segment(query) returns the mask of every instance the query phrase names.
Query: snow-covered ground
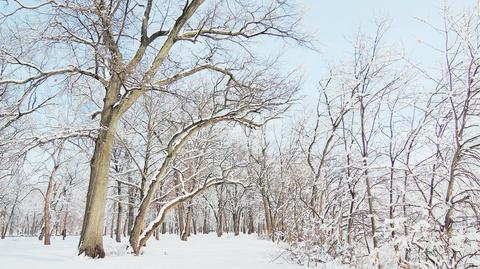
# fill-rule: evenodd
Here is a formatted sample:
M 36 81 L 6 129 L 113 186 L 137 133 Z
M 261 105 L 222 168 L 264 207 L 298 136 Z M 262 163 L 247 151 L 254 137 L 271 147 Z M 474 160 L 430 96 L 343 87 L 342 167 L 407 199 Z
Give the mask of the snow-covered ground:
M 105 246 L 108 257 L 104 259 L 90 259 L 75 255 L 79 237 L 69 237 L 64 241 L 59 237 L 53 239 L 51 246 L 43 246 L 41 241 L 36 238 L 28 237 L 14 237 L 0 240 L 0 268 L 11 269 L 75 269 L 79 268 L 98 269 L 183 269 L 198 269 L 202 268 L 209 269 L 226 269 L 233 268 L 256 269 L 297 269 L 303 267 L 288 263 L 282 256 L 282 249 L 269 241 L 259 239 L 255 236 L 242 235 L 235 237 L 228 235 L 218 239 L 214 234 L 192 236 L 188 242 L 181 241 L 176 235 L 163 235 L 159 241 L 153 239 L 148 242 L 148 247 L 144 248 L 144 255 L 137 257 L 126 254 L 125 244 L 118 244 L 109 238 L 105 238 Z

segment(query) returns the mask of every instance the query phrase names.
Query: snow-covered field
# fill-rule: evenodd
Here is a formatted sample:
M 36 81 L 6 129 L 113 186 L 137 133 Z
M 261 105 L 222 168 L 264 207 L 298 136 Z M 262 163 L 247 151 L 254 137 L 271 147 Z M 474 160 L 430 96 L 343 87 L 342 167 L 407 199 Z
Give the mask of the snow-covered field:
M 105 246 L 108 258 L 94 260 L 75 255 L 79 237 L 69 237 L 64 241 L 59 237 L 53 239 L 51 246 L 43 246 L 41 241 L 36 238 L 28 237 L 14 237 L 0 240 L 0 268 L 11 269 L 75 269 L 79 268 L 92 269 L 154 269 L 185 269 L 189 268 L 222 269 L 236 268 L 257 269 L 277 269 L 302 268 L 301 266 L 290 264 L 284 258 L 279 256 L 283 250 L 271 242 L 258 239 L 254 236 L 248 236 L 242 235 L 235 237 L 228 235 L 218 239 L 214 234 L 192 236 L 188 242 L 181 241 L 176 235 L 163 235 L 159 241 L 153 239 L 149 241 L 148 247 L 144 248 L 144 255 L 136 257 L 130 255 L 124 250 L 125 244 L 118 244 L 109 238 L 105 238 Z

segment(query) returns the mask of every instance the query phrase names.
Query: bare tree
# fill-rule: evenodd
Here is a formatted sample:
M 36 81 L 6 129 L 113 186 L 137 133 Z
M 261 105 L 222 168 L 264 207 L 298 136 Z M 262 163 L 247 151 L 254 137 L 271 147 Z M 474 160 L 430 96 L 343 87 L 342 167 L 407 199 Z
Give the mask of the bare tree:
M 33 5 L 28 5 L 16 0 L 2 15 L 2 21 L 7 22 L 14 20 L 18 16 L 33 16 L 40 12 L 45 15 L 35 27 L 31 27 L 30 33 L 25 35 L 34 38 L 36 46 L 45 45 L 52 51 L 61 47 L 69 47 L 66 53 L 72 56 L 71 60 L 61 61 L 57 64 L 52 61 L 42 64 L 31 55 L 23 55 L 10 46 L 1 52 L 9 58 L 9 70 L 15 69 L 20 71 L 0 79 L 0 85 L 15 86 L 44 83 L 58 77 L 65 79 L 74 79 L 91 83 L 97 88 L 104 88 L 104 99 L 97 103 L 100 109 L 100 127 L 93 154 L 84 222 L 78 251 L 92 257 L 104 257 L 101 233 L 105 210 L 105 201 L 109 170 L 109 165 L 117 123 L 125 112 L 147 91 L 154 89 L 163 90 L 165 86 L 203 71 L 217 72 L 229 75 L 228 69 L 222 66 L 215 52 L 222 49 L 221 44 L 230 42 L 240 48 L 245 48 L 248 39 L 263 35 L 294 39 L 302 43 L 305 39 L 296 29 L 297 22 L 288 5 L 284 1 L 252 6 L 235 1 L 204 4 L 204 0 L 195 0 L 164 6 L 152 0 L 143 5 L 138 5 L 128 1 L 119 0 L 111 2 L 99 1 L 78 2 L 48 1 Z M 195 60 L 193 65 L 175 66 L 175 61 L 170 61 L 169 57 L 174 57 L 172 48 L 178 42 L 199 43 L 206 46 L 217 43 L 205 56 Z M 132 53 L 124 45 L 132 40 L 137 49 Z M 18 41 L 31 46 L 32 42 L 29 43 L 17 36 Z M 174 20 L 170 14 L 177 14 Z

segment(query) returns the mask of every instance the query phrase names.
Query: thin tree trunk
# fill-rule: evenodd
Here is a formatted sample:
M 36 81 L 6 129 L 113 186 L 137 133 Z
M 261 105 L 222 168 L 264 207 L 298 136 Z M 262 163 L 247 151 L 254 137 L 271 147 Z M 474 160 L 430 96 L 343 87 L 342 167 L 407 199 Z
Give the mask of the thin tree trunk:
M 192 211 L 192 220 L 193 232 L 195 236 L 197 233 L 197 223 L 196 219 L 195 214 L 194 215 Z M 197 214 L 198 216 L 198 213 Z
M 127 234 L 128 220 L 128 216 L 129 214 L 127 209 L 127 212 L 125 214 L 125 218 L 123 228 L 122 234 L 123 232 L 123 236 L 124 238 Z
M 202 232 L 205 234 L 208 234 L 209 230 L 207 221 L 208 221 L 208 209 L 206 208 L 202 211 L 204 211 L 204 215 L 203 222 Z
M 183 229 L 183 231 L 181 235 L 181 240 L 183 241 L 187 241 L 187 240 L 190 235 L 190 228 L 192 223 L 192 219 L 193 209 L 191 204 L 188 202 L 186 203 L 189 204 L 187 214 L 185 225 Z
M 221 237 L 223 234 L 223 215 L 224 215 L 223 211 L 219 209 L 219 210 L 216 215 L 216 231 L 217 237 Z
M 394 192 L 393 188 L 394 176 L 394 161 L 391 162 L 390 174 L 390 178 L 389 195 L 389 215 L 390 221 L 391 235 L 393 239 L 395 236 L 395 228 L 393 220 L 394 218 L 394 203 L 393 205 L 394 200 L 394 196 L 393 192 Z
M 155 239 L 158 240 L 160 239 L 160 231 L 161 227 L 164 227 L 162 226 L 158 228 L 157 228 L 155 232 Z
M 251 234 L 255 232 L 254 227 L 254 223 L 252 210 L 250 208 L 249 213 L 248 228 L 248 232 L 246 233 Z
M 57 170 L 58 170 L 60 163 L 56 160 L 54 160 L 55 162 L 54 166 L 50 175 L 49 178 L 46 192 L 44 196 L 44 245 L 50 245 L 51 243 L 50 218 L 50 197 L 52 193 L 54 184 L 54 178 Z
M 129 187 L 129 192 L 128 190 L 129 195 L 128 202 L 129 200 L 128 211 L 128 215 L 127 219 L 128 219 L 127 231 L 127 235 L 130 235 L 133 227 L 134 221 L 134 208 L 133 204 L 135 203 L 134 192 L 134 191 L 133 187 Z M 129 183 L 131 180 L 129 176 L 129 178 Z
M 47 189 L 47 193 L 45 194 L 44 209 L 44 235 L 43 237 L 44 241 L 44 245 L 49 245 L 51 244 L 50 239 L 50 233 L 49 206 L 49 196 L 51 192 L 50 182 L 49 181 L 49 186 Z
M 242 211 L 241 209 L 232 214 L 233 225 L 234 235 L 237 236 L 240 234 L 240 229 L 241 211 Z
M 34 212 L 33 217 L 32 223 L 30 228 L 29 235 L 34 235 L 35 231 L 36 219 L 36 212 Z
M 1 239 L 5 239 L 7 232 L 11 227 L 11 223 L 13 219 L 13 217 L 18 200 L 18 193 L 17 196 L 16 196 L 10 212 L 9 216 L 5 225 L 3 229 L 0 237 Z
M 67 204 L 66 210 L 64 215 L 63 224 L 62 234 L 62 238 L 64 241 L 67 235 L 67 224 L 69 209 Z
M 116 234 L 115 238 L 116 242 L 121 242 L 121 233 L 122 215 L 122 205 L 121 201 L 118 201 L 117 203 L 118 209 L 116 221 L 116 227 L 115 234 Z M 120 199 L 121 193 L 121 184 L 119 181 L 117 184 L 117 193 L 119 198 L 117 199 Z
M 451 237 L 452 231 L 453 218 L 452 217 L 453 210 L 455 205 L 452 199 L 453 195 L 453 190 L 456 176 L 456 172 L 459 160 L 460 160 L 460 150 L 459 148 L 460 146 L 457 142 L 457 148 L 455 152 L 450 166 L 448 186 L 447 189 L 446 197 L 445 201 L 448 206 L 449 204 L 444 220 L 444 230 L 449 238 Z
M 268 199 L 267 199 L 265 191 L 262 191 L 262 198 L 264 209 L 265 218 L 266 224 L 266 232 L 267 236 L 272 237 L 273 230 L 272 227 L 272 220 L 271 216 L 270 205 Z
M 113 238 L 115 227 L 115 210 L 113 210 L 112 215 L 111 221 L 110 232 L 110 238 L 114 239 Z M 113 208 L 115 208 L 115 205 L 113 205 Z
M 42 226 L 41 230 L 39 234 L 39 238 L 38 236 L 39 241 L 43 241 L 44 235 L 45 227 Z

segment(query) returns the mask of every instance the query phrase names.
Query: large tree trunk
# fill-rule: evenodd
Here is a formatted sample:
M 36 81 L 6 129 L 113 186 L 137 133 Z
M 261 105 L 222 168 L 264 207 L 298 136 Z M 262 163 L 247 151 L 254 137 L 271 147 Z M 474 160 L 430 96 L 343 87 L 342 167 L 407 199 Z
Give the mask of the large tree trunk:
M 109 168 L 117 119 L 111 110 L 113 106 L 113 102 L 106 101 L 102 112 L 101 127 L 100 132 L 96 140 L 94 153 L 91 162 L 90 178 L 86 202 L 86 206 L 79 245 L 79 254 L 85 253 L 86 256 L 102 258 L 106 255 L 103 248 L 103 243 L 102 234 L 104 230 L 104 221 L 106 197 L 106 193 L 108 185 Z

